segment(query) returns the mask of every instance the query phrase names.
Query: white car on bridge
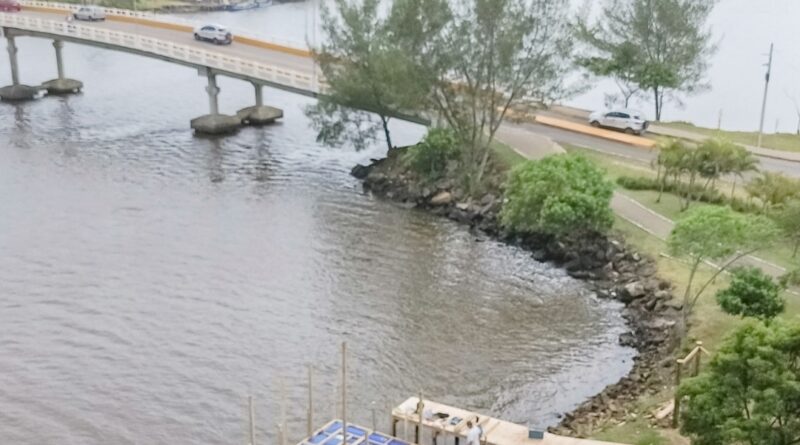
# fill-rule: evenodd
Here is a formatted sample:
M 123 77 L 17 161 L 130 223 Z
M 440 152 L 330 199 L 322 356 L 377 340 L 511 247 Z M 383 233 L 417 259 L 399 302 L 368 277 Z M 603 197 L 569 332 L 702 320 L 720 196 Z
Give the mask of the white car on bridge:
M 627 109 L 616 109 L 608 111 L 598 111 L 590 114 L 588 121 L 592 126 L 606 128 L 622 130 L 629 134 L 635 134 L 639 135 L 645 132 L 649 124 L 643 116 L 645 116 L 640 111 Z
M 102 8 L 95 6 L 83 6 L 73 13 L 73 17 L 77 20 L 92 21 L 100 21 L 105 20 L 106 16 L 105 12 Z
M 216 44 L 228 44 L 232 43 L 233 39 L 232 33 L 224 26 L 213 24 L 205 24 L 194 29 L 194 39 L 200 41 L 200 40 L 212 42 Z

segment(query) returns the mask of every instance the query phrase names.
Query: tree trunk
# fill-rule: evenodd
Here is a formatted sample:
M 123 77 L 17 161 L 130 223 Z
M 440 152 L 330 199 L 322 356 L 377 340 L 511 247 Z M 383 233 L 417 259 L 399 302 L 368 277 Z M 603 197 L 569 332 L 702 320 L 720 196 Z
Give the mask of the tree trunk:
M 393 148 L 390 132 L 388 125 L 389 123 L 389 118 L 384 116 L 380 116 L 385 136 L 385 138 L 389 151 Z
M 661 179 L 659 188 L 659 192 L 658 196 L 656 200 L 657 203 L 660 203 L 663 193 L 664 190 L 667 177 L 666 172 Z
M 660 123 L 661 117 L 661 107 L 660 96 L 658 87 L 654 87 L 653 90 L 654 94 L 655 114 L 655 120 Z
M 732 185 L 731 196 L 731 200 L 735 199 L 734 198 L 734 195 L 737 183 L 737 178 L 738 177 L 734 176 L 733 187 Z
M 796 257 L 798 252 L 798 248 L 800 248 L 800 239 L 796 240 L 795 242 L 792 257 L 793 258 L 795 258 Z
M 691 289 L 693 280 L 696 272 L 702 260 L 701 258 L 697 258 L 694 263 L 691 269 L 684 295 L 684 303 L 683 312 L 684 322 L 687 322 L 693 308 L 691 304 Z

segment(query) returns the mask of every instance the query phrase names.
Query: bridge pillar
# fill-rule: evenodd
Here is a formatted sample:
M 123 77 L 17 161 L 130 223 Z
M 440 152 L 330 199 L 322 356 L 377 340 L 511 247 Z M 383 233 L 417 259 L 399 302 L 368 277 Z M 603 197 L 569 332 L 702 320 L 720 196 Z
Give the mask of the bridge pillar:
M 19 77 L 17 54 L 18 50 L 15 43 L 15 38 L 6 28 L 5 33 L 7 40 L 7 48 L 9 56 L 12 81 L 12 85 L 0 88 L 0 99 L 8 101 L 18 101 L 34 99 L 39 92 L 38 88 L 20 84 Z
M 241 119 L 244 124 L 255 125 L 262 125 L 274 122 L 276 120 L 283 117 L 283 111 L 277 108 L 263 105 L 263 84 L 255 81 L 251 81 L 255 91 L 255 106 L 247 107 L 238 111 L 237 114 Z
M 198 74 L 207 76 L 208 86 L 205 88 L 208 95 L 210 112 L 211 113 L 194 119 L 190 123 L 192 129 L 198 134 L 215 135 L 234 132 L 241 127 L 242 121 L 238 116 L 232 116 L 220 114 L 218 104 L 218 96 L 220 89 L 217 84 L 215 72 L 208 68 L 201 68 Z
M 253 85 L 255 90 L 255 96 L 256 106 L 261 107 L 259 106 L 263 106 L 263 85 L 259 83 L 255 82 L 252 82 Z
M 49 94 L 60 95 L 76 93 L 82 89 L 83 85 L 81 81 L 65 78 L 62 52 L 63 46 L 63 41 L 59 40 L 53 40 L 53 46 L 55 50 L 58 79 L 51 80 L 43 83 L 42 88 L 47 90 Z
M 12 82 L 12 86 L 19 86 L 18 61 L 17 56 L 18 50 L 15 43 L 15 37 L 10 34 L 7 38 L 7 48 L 9 55 L 11 72 Z
M 220 91 L 217 85 L 216 76 L 210 69 L 207 75 L 208 81 L 208 85 L 206 88 L 209 98 L 209 106 L 211 115 L 218 115 L 218 95 Z
M 52 44 L 55 50 L 56 55 L 56 59 L 58 79 L 64 79 L 64 72 L 62 51 L 63 47 L 63 41 L 59 40 L 54 40 Z

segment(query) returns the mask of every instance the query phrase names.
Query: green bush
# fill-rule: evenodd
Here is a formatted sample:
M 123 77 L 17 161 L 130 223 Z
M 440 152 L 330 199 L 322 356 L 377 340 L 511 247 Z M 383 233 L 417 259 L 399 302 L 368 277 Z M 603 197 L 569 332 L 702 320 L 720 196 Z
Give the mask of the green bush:
M 440 178 L 445 172 L 449 161 L 458 159 L 459 155 L 458 143 L 458 139 L 455 132 L 449 129 L 437 128 L 431 128 L 421 142 L 416 145 L 409 148 L 406 159 L 411 169 L 422 175 L 432 179 Z
M 771 319 L 783 312 L 785 308 L 785 300 L 780 296 L 781 289 L 780 285 L 758 268 L 747 267 L 733 270 L 730 286 L 717 292 L 716 299 L 721 308 L 728 314 L 767 320 Z
M 746 201 L 736 197 L 732 199 L 726 195 L 714 189 L 703 189 L 701 185 L 696 185 L 690 188 L 689 185 L 672 181 L 667 181 L 663 187 L 664 192 L 676 194 L 684 196 L 690 191 L 695 201 L 711 204 L 724 205 L 730 205 L 734 210 L 744 213 L 760 213 L 760 207 L 755 204 Z M 621 176 L 617 178 L 617 184 L 626 189 L 631 190 L 646 190 L 659 191 L 662 183 L 654 178 L 640 177 Z
M 506 201 L 501 212 L 501 222 L 507 228 L 516 232 L 537 232 L 558 235 L 584 231 L 604 231 L 611 227 L 614 218 L 609 204 L 613 193 L 613 184 L 606 179 L 603 172 L 584 157 L 575 155 L 559 155 L 547 157 L 538 161 L 527 161 L 514 168 L 509 175 L 505 195 Z

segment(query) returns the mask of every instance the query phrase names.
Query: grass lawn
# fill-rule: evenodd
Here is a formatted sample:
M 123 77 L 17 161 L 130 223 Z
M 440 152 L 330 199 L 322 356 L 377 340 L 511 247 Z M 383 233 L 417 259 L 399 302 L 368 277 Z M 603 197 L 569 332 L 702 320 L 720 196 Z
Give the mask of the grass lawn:
M 508 145 L 496 139 L 493 139 L 490 146 L 494 152 L 494 159 L 502 166 L 509 169 L 521 162 L 525 161 L 525 158 Z
M 757 132 L 726 131 L 700 127 L 684 122 L 662 122 L 657 125 L 688 131 L 708 136 L 721 136 L 738 143 L 755 146 L 757 143 Z M 800 135 L 789 133 L 779 133 L 775 134 L 764 134 L 762 140 L 762 146 L 766 148 L 770 148 L 778 150 L 800 152 Z

